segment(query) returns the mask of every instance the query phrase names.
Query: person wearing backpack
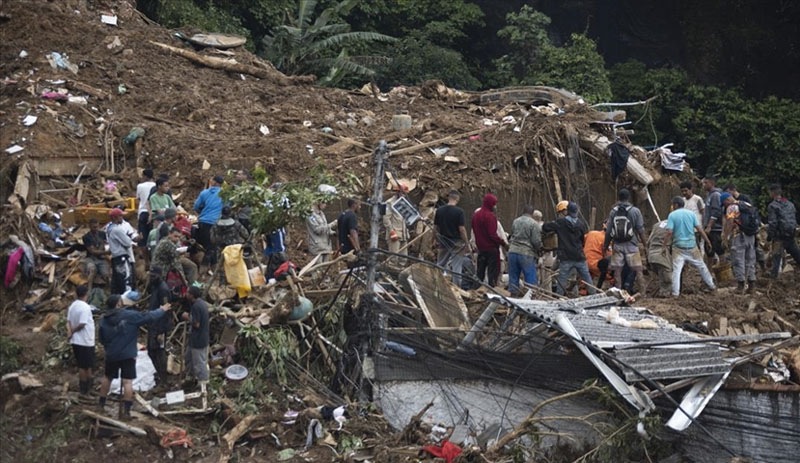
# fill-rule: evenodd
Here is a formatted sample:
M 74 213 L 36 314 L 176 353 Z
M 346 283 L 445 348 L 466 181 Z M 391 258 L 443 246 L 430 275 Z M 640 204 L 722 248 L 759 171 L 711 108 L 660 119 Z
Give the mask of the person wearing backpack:
M 795 239 L 795 233 L 797 225 L 796 210 L 794 204 L 782 195 L 781 185 L 775 184 L 769 186 L 769 190 L 772 201 L 768 206 L 768 227 L 767 240 L 773 242 L 773 264 L 771 274 L 771 278 L 777 278 L 780 270 L 784 251 L 785 249 L 794 259 L 795 265 L 800 267 L 800 251 Z
M 644 221 L 641 211 L 630 203 L 630 191 L 623 188 L 618 191 L 618 202 L 612 209 L 607 220 L 606 235 L 603 248 L 604 256 L 609 244 L 613 243 L 609 268 L 613 271 L 616 287 L 621 289 L 623 281 L 623 270 L 626 264 L 636 275 L 640 282 L 641 288 L 645 288 L 646 286 L 643 274 L 643 262 L 640 254 L 639 243 L 646 243 L 644 232 Z M 632 291 L 632 287 L 627 289 Z
M 726 192 L 721 194 L 721 199 L 725 213 L 723 223 L 723 241 L 730 243 L 731 256 L 734 276 L 737 281 L 737 292 L 751 294 L 755 291 L 755 267 L 756 263 L 755 244 L 755 237 L 760 227 L 760 221 L 757 210 L 750 204 L 744 201 L 737 201 L 732 194 Z M 745 289 L 745 279 L 748 281 Z

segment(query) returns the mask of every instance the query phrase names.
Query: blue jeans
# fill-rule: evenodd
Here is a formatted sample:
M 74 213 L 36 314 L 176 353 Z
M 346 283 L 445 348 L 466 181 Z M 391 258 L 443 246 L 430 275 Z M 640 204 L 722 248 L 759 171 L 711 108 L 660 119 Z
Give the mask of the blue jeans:
M 581 280 L 589 285 L 587 287 L 589 294 L 595 294 L 596 291 L 592 285 L 592 279 L 588 269 L 587 261 L 568 261 L 564 260 L 559 262 L 559 271 L 557 279 L 557 293 L 560 295 L 565 295 L 568 279 L 573 269 L 575 270 Z
M 519 284 L 520 274 L 523 275 L 525 283 L 532 285 L 538 284 L 537 271 L 537 257 L 516 253 L 508 253 L 509 292 L 513 296 L 517 296 L 519 292 Z

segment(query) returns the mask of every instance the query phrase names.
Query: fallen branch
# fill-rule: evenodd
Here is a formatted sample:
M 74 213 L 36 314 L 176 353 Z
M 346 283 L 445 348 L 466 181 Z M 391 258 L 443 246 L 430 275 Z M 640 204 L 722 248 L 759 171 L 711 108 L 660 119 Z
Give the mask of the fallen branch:
M 418 428 L 421 423 L 421 420 L 425 413 L 434 405 L 434 401 L 432 401 L 422 408 L 417 414 L 413 416 L 398 437 L 396 443 L 399 444 L 404 441 L 411 442 L 412 440 L 409 435 L 413 431 Z
M 219 461 L 221 463 L 225 463 L 230 460 L 234 445 L 240 438 L 246 434 L 253 423 L 257 419 L 257 415 L 249 415 L 241 420 L 237 425 L 222 437 L 222 439 L 225 443 L 225 445 L 221 450 Z
M 450 142 L 457 139 L 464 138 L 480 134 L 494 129 L 496 127 L 485 127 L 483 128 L 464 133 L 457 134 L 449 136 L 428 142 L 422 144 L 391 151 L 392 156 L 411 153 L 433 146 Z
M 599 392 L 600 390 L 596 385 L 596 381 L 589 385 L 575 391 L 549 398 L 539 403 L 525 419 L 510 432 L 500 437 L 494 445 L 487 450 L 487 457 L 495 454 L 508 444 L 529 432 L 530 426 L 542 419 L 535 416 L 546 406 L 559 401 L 586 394 L 590 392 Z
M 287 76 L 276 69 L 268 69 L 264 67 L 258 67 L 240 63 L 233 59 L 205 56 L 191 51 L 152 41 L 148 43 L 167 50 L 196 63 L 214 69 L 218 69 L 236 73 L 246 74 L 263 79 L 267 80 L 275 84 L 284 86 L 300 84 L 312 84 L 315 80 L 315 76 Z
M 344 260 L 349 262 L 355 260 L 356 257 L 354 251 L 351 251 L 346 254 L 341 255 L 333 260 L 315 265 L 309 268 L 303 268 L 298 276 L 301 277 L 306 274 L 309 274 L 315 271 L 325 267 L 330 266 L 340 261 Z
M 87 94 L 100 100 L 109 99 L 109 93 L 103 90 L 98 89 L 87 84 L 77 81 L 71 80 L 66 81 L 66 87 L 71 90 L 79 91 Z

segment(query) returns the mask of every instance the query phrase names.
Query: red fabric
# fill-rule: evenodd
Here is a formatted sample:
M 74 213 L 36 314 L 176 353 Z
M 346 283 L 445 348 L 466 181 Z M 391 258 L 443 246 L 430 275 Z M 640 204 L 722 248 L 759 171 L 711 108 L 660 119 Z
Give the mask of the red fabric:
M 14 279 L 21 260 L 24 254 L 24 249 L 21 247 L 19 247 L 9 256 L 4 280 L 4 284 L 6 288 L 9 288 Z
M 184 216 L 179 216 L 174 220 L 173 226 L 184 234 L 187 238 L 191 238 L 191 233 L 192 225 L 188 218 Z
M 422 450 L 436 457 L 445 459 L 446 463 L 451 463 L 462 453 L 462 449 L 458 446 L 446 440 L 443 441 L 441 446 L 429 445 L 422 448 Z
M 497 250 L 504 241 L 497 235 L 497 218 L 493 211 L 494 206 L 497 204 L 497 198 L 492 194 L 488 194 L 484 197 L 482 207 L 473 215 L 471 224 L 476 246 L 479 251 L 488 251 Z
M 171 292 L 176 295 L 180 297 L 185 297 L 189 289 L 181 277 L 179 272 L 173 270 L 168 272 L 165 280 Z
M 280 265 L 276 270 L 273 275 L 277 279 L 284 275 L 289 273 L 290 268 L 295 269 L 297 268 L 293 262 L 289 261 L 286 261 Z

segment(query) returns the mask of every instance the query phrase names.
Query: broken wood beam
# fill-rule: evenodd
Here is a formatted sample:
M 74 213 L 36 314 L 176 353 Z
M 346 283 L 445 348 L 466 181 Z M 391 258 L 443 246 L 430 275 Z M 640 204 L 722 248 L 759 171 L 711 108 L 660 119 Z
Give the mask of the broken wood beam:
M 68 80 L 65 85 L 68 89 L 82 92 L 100 100 L 109 99 L 110 93 L 103 90 L 98 89 L 85 83 L 73 80 Z
M 391 156 L 407 154 L 440 144 L 442 144 L 462 138 L 464 138 L 480 134 L 495 129 L 495 127 L 485 127 L 483 128 L 464 133 L 456 134 L 421 144 L 409 147 L 391 151 Z
M 90 417 L 103 422 L 124 430 L 129 432 L 135 435 L 141 436 L 145 436 L 148 434 L 144 429 L 129 425 L 123 422 L 94 412 L 89 410 L 83 409 L 82 413 Z
M 162 48 L 196 63 L 210 68 L 249 75 L 263 79 L 275 84 L 284 86 L 300 84 L 311 84 L 316 80 L 316 76 L 287 76 L 276 69 L 272 69 L 265 67 L 258 67 L 240 63 L 233 59 L 214 57 L 201 55 L 195 52 L 152 41 L 149 41 L 150 44 Z

